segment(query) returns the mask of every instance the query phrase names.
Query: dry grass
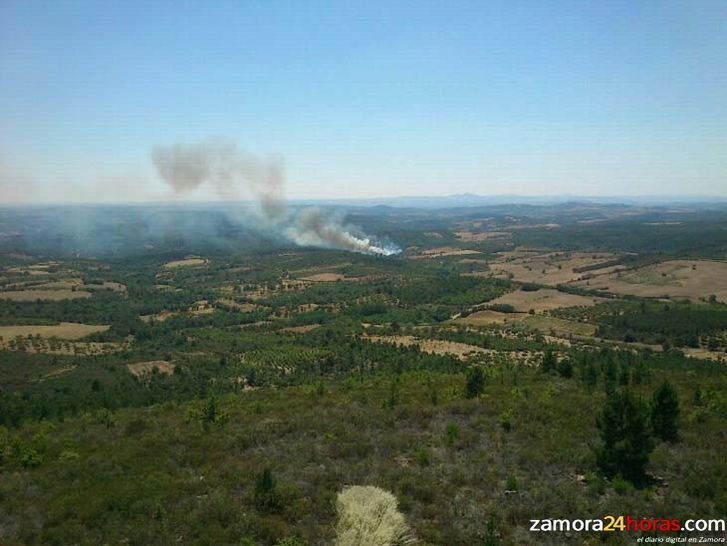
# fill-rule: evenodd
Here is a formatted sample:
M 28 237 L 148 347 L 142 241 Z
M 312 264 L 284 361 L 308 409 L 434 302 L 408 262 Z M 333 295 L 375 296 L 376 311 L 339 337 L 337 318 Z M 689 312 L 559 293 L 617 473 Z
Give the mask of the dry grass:
M 206 300 L 201 300 L 194 303 L 189 307 L 188 312 L 194 315 L 203 315 L 210 314 L 214 312 L 214 307 Z
M 690 348 L 686 347 L 681 349 L 684 354 L 692 358 L 711 360 L 714 360 L 720 362 L 727 363 L 727 353 L 723 352 L 713 351 L 703 348 Z
M 31 301 L 42 300 L 57 301 L 71 299 L 87 298 L 91 297 L 91 293 L 83 290 L 57 289 L 49 290 L 30 290 L 8 291 L 0 292 L 0 299 L 7 299 L 13 301 Z
M 184 259 L 167 262 L 163 267 L 167 269 L 171 269 L 183 267 L 192 267 L 201 266 L 207 264 L 207 260 L 202 258 L 196 257 L 189 257 Z
M 238 311 L 245 312 L 252 312 L 260 308 L 260 306 L 255 304 L 244 302 L 240 303 L 232 299 L 226 298 L 222 298 L 217 300 L 220 305 L 225 306 Z
M 541 315 L 528 315 L 520 321 L 518 325 L 528 330 L 537 330 L 543 333 L 547 333 L 551 332 L 557 336 L 572 336 L 570 335 L 589 337 L 594 335 L 596 331 L 596 326 L 588 323 L 575 322 L 553 317 Z
M 502 231 L 488 231 L 482 232 L 460 231 L 455 233 L 456 237 L 465 242 L 479 242 L 494 239 L 508 238 L 511 237 L 511 233 Z
M 109 329 L 109 325 L 92 325 L 77 323 L 62 322 L 57 325 L 26 325 L 0 326 L 0 336 L 5 340 L 9 340 L 19 336 L 26 337 L 30 335 L 34 336 L 38 335 L 46 338 L 55 337 L 61 339 L 72 340 L 79 339 L 93 333 L 102 332 Z
M 522 319 L 527 314 L 521 313 L 505 313 L 489 310 L 483 310 L 471 314 L 465 317 L 457 318 L 454 320 L 459 323 L 475 326 L 486 326 L 494 324 L 502 324 L 514 322 Z
M 302 325 L 298 326 L 282 328 L 280 331 L 284 332 L 303 333 L 319 328 L 321 325 L 316 323 L 314 324 Z
M 43 381 L 48 379 L 52 379 L 59 376 L 69 372 L 73 370 L 78 366 L 74 365 L 71 365 L 69 366 L 65 366 L 49 372 L 40 378 L 38 381 Z
M 607 273 L 624 267 L 618 265 L 585 272 L 575 272 L 574 268 L 593 265 L 614 259 L 615 255 L 607 253 L 561 252 L 545 252 L 535 253 L 530 250 L 524 249 L 515 251 L 501 253 L 499 259 L 489 264 L 494 276 L 511 277 L 518 281 L 549 285 L 554 285 L 573 282 L 589 276 L 590 277 Z
M 403 546 L 414 543 L 410 529 L 404 517 L 398 510 L 398 501 L 394 495 L 380 488 L 372 486 L 351 486 L 338 493 L 336 505 L 338 516 L 338 521 L 336 527 L 336 546 Z
M 715 295 L 719 301 L 727 302 L 727 262 L 703 260 L 671 260 L 620 273 L 613 273 L 577 283 L 578 285 L 594 289 L 603 289 L 613 293 L 647 297 L 660 297 L 664 296 L 694 300 Z
M 127 367 L 132 374 L 138 377 L 141 377 L 152 374 L 155 367 L 159 374 L 160 373 L 171 375 L 175 369 L 175 365 L 174 363 L 162 360 L 157 360 L 153 361 L 149 361 L 127 364 Z
M 370 335 L 363 338 L 378 343 L 387 343 L 402 346 L 419 346 L 422 351 L 432 354 L 447 355 L 453 355 L 460 359 L 464 359 L 472 354 L 481 353 L 489 353 L 489 350 L 476 346 L 463 343 L 442 340 L 422 339 L 407 335 L 393 336 L 386 336 Z
M 301 277 L 301 280 L 313 282 L 332 282 L 346 280 L 346 276 L 342 274 L 338 273 L 330 273 L 319 273 L 311 275 L 305 277 Z
M 158 313 L 150 315 L 142 315 L 139 317 L 142 322 L 148 323 L 153 320 L 156 322 L 162 322 L 169 318 L 177 315 L 179 313 L 165 310 Z
M 532 309 L 537 313 L 564 307 L 585 306 L 592 306 L 600 302 L 605 301 L 603 298 L 592 297 L 588 297 L 572 294 L 564 293 L 554 289 L 543 289 L 535 291 L 517 291 L 508 293 L 490 302 L 492 304 L 504 304 L 511 305 L 517 312 L 527 312 Z
M 482 254 L 480 252 L 475 250 L 463 249 L 455 247 L 438 247 L 421 251 L 418 255 L 410 256 L 410 259 L 420 259 L 435 258 L 453 256 L 461 256 Z

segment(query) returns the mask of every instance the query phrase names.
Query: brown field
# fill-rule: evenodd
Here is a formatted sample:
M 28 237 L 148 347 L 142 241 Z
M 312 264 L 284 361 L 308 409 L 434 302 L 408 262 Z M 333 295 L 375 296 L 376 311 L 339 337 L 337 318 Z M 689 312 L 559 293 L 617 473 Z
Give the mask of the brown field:
M 130 346 L 129 342 L 122 343 L 108 342 L 92 342 L 52 340 L 47 338 L 35 339 L 37 338 L 27 339 L 23 340 L 23 346 L 13 345 L 10 341 L 0 342 L 0 347 L 7 350 L 22 350 L 29 353 L 88 356 L 114 353 L 126 349 Z
M 592 324 L 570 321 L 554 317 L 539 315 L 527 315 L 517 324 L 517 328 L 521 328 L 532 331 L 536 330 L 545 333 L 552 333 L 556 336 L 580 336 L 589 337 L 594 335 L 596 331 L 596 326 Z
M 594 289 L 600 289 L 615 293 L 647 297 L 666 297 L 696 300 L 714 295 L 722 302 L 727 302 L 727 262 L 703 260 L 671 260 L 627 271 L 613 273 L 577 283 L 578 285 Z
M 235 301 L 235 300 L 227 298 L 221 298 L 223 299 L 218 299 L 216 303 L 243 312 L 252 312 L 260 308 L 260 306 L 255 304 L 245 302 L 241 303 Z
M 69 365 L 71 366 L 62 367 L 55 370 L 49 372 L 37 381 L 42 381 L 56 377 L 64 374 L 69 372 L 73 370 L 78 366 L 75 365 Z
M 318 328 L 322 325 L 316 323 L 314 324 L 303 325 L 283 328 L 279 331 L 283 332 L 304 333 Z
M 202 258 L 194 257 L 184 258 L 186 259 L 177 260 L 165 263 L 163 267 L 168 269 L 172 269 L 182 267 L 192 267 L 199 266 L 207 264 L 207 260 Z
M 724 352 L 712 351 L 702 348 L 692 348 L 686 347 L 681 349 L 684 354 L 689 357 L 694 358 L 701 359 L 714 360 L 720 362 L 727 363 L 727 353 Z
M 519 312 L 527 312 L 531 309 L 538 313 L 564 307 L 585 306 L 591 306 L 606 300 L 602 298 L 592 297 L 588 297 L 572 294 L 564 293 L 554 289 L 541 289 L 536 291 L 517 291 L 508 293 L 488 303 L 491 304 L 504 304 L 511 305 Z
M 110 326 L 106 325 L 92 325 L 77 323 L 62 322 L 57 325 L 26 325 L 0 326 L 0 336 L 5 340 L 9 340 L 19 336 L 37 335 L 48 338 L 52 337 L 56 337 L 60 339 L 72 340 L 79 339 L 93 333 L 102 332 L 108 330 Z
M 0 292 L 0 299 L 6 299 L 14 301 L 28 301 L 45 300 L 56 301 L 70 299 L 86 298 L 91 297 L 91 293 L 83 290 L 56 289 L 50 290 L 30 290 L 8 291 Z
M 69 279 L 58 280 L 35 285 L 31 289 L 38 290 L 72 290 L 70 289 L 81 287 L 83 283 L 82 279 L 78 278 L 67 278 Z
M 142 315 L 139 317 L 142 322 L 149 323 L 152 319 L 156 322 L 161 322 L 178 314 L 179 313 L 175 312 L 165 310 L 158 313 L 150 315 Z
M 534 253 L 529 250 L 519 250 L 514 252 L 501 253 L 500 258 L 490 264 L 491 271 L 497 276 L 510 277 L 521 282 L 528 282 L 549 285 L 555 285 L 577 281 L 587 276 L 591 277 L 608 273 L 624 266 L 614 266 L 583 272 L 575 272 L 574 268 L 592 265 L 615 259 L 616 255 L 608 253 L 556 252 Z
M 301 277 L 301 280 L 313 282 L 333 282 L 338 281 L 347 280 L 344 274 L 336 273 L 332 273 L 319 273 L 311 275 L 305 277 Z
M 127 288 L 124 284 L 116 282 L 110 281 L 105 281 L 99 285 L 91 284 L 83 286 L 88 290 L 108 290 L 124 294 L 127 292 Z
M 153 285 L 153 288 L 160 291 L 173 291 L 177 290 L 174 286 L 159 284 L 155 284 L 157 285 Z
M 465 242 L 479 242 L 493 239 L 504 238 L 508 238 L 512 236 L 511 233 L 503 231 L 489 231 L 481 232 L 463 231 L 459 231 L 454 234 L 461 240 Z
M 453 256 L 461 256 L 481 254 L 481 252 L 475 250 L 463 249 L 455 247 L 438 247 L 421 251 L 419 254 L 410 256 L 410 259 L 418 259 L 435 258 Z
M 219 287 L 219 291 L 225 294 L 235 293 L 236 287 L 239 287 L 239 295 L 249 299 L 256 300 L 261 299 L 284 292 L 298 290 L 305 288 L 310 286 L 311 282 L 300 279 L 282 279 L 280 283 L 272 289 L 263 284 L 257 285 L 251 289 L 246 289 L 244 285 L 227 285 Z
M 386 343 L 404 346 L 411 346 L 415 345 L 419 346 L 422 351 L 433 354 L 438 354 L 442 355 L 447 354 L 453 355 L 461 359 L 476 353 L 489 353 L 493 351 L 476 346 L 457 342 L 440 340 L 422 339 L 407 335 L 393 336 L 368 335 L 363 338 L 376 343 Z
M 214 307 L 206 300 L 200 300 L 191 305 L 188 310 L 191 314 L 196 315 L 203 315 L 210 314 L 214 312 Z
M 49 274 L 48 269 L 50 265 L 56 265 L 56 263 L 51 263 L 47 264 L 39 264 L 23 267 L 12 267 L 5 270 L 8 273 L 12 275 L 20 275 L 41 276 Z
M 473 326 L 486 326 L 494 324 L 502 324 L 520 321 L 527 313 L 503 313 L 491 310 L 483 310 L 471 314 L 465 317 L 459 317 L 455 319 L 455 322 Z
M 175 369 L 175 365 L 174 363 L 162 360 L 157 360 L 155 361 L 149 361 L 127 364 L 127 367 L 132 374 L 138 377 L 142 377 L 151 374 L 155 367 L 159 373 L 171 375 Z

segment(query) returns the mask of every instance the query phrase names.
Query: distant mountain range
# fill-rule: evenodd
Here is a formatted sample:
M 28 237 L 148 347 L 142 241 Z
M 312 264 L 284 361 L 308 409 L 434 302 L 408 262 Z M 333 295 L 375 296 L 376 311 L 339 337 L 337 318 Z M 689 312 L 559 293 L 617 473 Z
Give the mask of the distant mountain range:
M 343 199 L 290 200 L 290 204 L 297 205 L 377 206 L 385 206 L 409 208 L 448 208 L 495 205 L 516 204 L 549 205 L 567 202 L 606 204 L 648 205 L 699 204 L 707 205 L 722 204 L 727 204 L 727 196 L 583 196 L 569 195 L 537 196 L 505 195 L 480 195 L 469 193 L 444 196 L 407 196 L 387 198 Z

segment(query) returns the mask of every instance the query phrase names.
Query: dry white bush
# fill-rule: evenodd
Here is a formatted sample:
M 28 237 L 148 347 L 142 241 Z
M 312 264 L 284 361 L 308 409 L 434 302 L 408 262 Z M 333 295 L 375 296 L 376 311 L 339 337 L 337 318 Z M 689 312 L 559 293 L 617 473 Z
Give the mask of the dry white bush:
M 338 521 L 336 527 L 336 546 L 401 546 L 414 544 L 413 537 L 403 515 L 398 510 L 398 501 L 394 495 L 380 488 L 372 486 L 351 486 L 338 493 L 337 500 Z

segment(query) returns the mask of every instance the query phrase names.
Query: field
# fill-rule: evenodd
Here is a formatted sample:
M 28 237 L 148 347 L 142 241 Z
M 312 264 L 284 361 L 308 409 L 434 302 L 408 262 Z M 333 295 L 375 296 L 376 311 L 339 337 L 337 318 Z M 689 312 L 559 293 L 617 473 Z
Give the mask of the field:
M 41 289 L 9 291 L 4 291 L 0 292 L 0 299 L 5 299 L 13 301 L 27 301 L 44 300 L 55 301 L 71 299 L 87 298 L 91 297 L 92 293 L 82 290 L 58 289 Z
M 133 223 L 135 208 L 104 209 L 104 240 L 78 239 L 33 209 L 34 237 L 0 238 L 0 292 L 31 297 L 0 301 L 0 541 L 3 546 L 87 545 L 320 546 L 335 543 L 337 493 L 350 485 L 375 485 L 392 493 L 419 546 L 561 546 L 630 545 L 647 533 L 543 533 L 535 542 L 528 526 L 534 517 L 593 518 L 623 513 L 718 519 L 727 512 L 727 469 L 723 456 L 727 414 L 727 261 L 727 210 L 645 207 L 570 203 L 561 205 L 493 206 L 434 209 L 363 207 L 346 208 L 350 224 L 402 248 L 401 254 L 384 256 L 293 246 L 229 224 L 219 211 L 149 208 L 168 225 L 206 225 L 207 232 L 141 233 Z M 639 474 L 618 460 L 618 472 L 604 460 L 608 438 L 598 426 L 624 400 L 635 408 L 625 419 L 649 441 Z M 677 438 L 659 437 L 655 399 L 666 382 L 678 404 Z M 0 233 L 25 224 L 21 209 L 0 215 Z
M 193 257 L 166 262 L 163 267 L 167 269 L 174 269 L 184 267 L 193 267 L 205 265 L 207 262 L 205 259 Z
M 600 298 L 580 296 L 575 294 L 571 294 L 552 289 L 542 289 L 535 291 L 530 291 L 518 290 L 504 295 L 491 301 L 490 304 L 495 305 L 511 305 L 516 312 L 527 312 L 531 310 L 538 313 L 564 307 L 585 306 L 591 306 L 605 300 Z
M 155 372 L 168 375 L 173 373 L 175 367 L 173 363 L 161 360 L 155 361 L 139 362 L 128 364 L 127 367 L 132 374 L 137 377 L 143 377 L 151 374 Z
M 419 339 L 413 336 L 381 336 L 371 335 L 364 338 L 376 343 L 388 343 L 405 347 L 415 346 L 428 353 L 443 355 L 452 355 L 463 360 L 477 353 L 486 353 L 488 351 L 480 347 L 451 341 L 439 340 Z
M 582 279 L 587 274 L 579 269 L 588 268 L 588 275 L 592 276 L 607 273 L 622 268 L 623 266 L 607 265 L 617 257 L 613 254 L 607 253 L 560 252 L 547 252 L 543 253 L 526 249 L 502 253 L 499 259 L 490 264 L 493 274 L 523 282 L 541 284 L 554 286 L 559 284 L 568 283 Z M 604 267 L 594 268 L 602 263 Z
M 699 260 L 670 260 L 620 273 L 612 273 L 584 282 L 576 283 L 581 286 L 587 286 L 592 289 L 608 291 L 613 293 L 644 297 L 656 297 L 683 298 L 693 300 L 705 299 L 714 295 L 718 301 L 727 302 L 727 262 Z
M 22 325 L 0 326 L 0 335 L 3 339 L 8 340 L 18 337 L 38 336 L 47 338 L 54 337 L 67 340 L 77 340 L 94 333 L 105 331 L 109 329 L 109 325 L 91 325 L 78 323 L 62 322 L 57 325 Z

